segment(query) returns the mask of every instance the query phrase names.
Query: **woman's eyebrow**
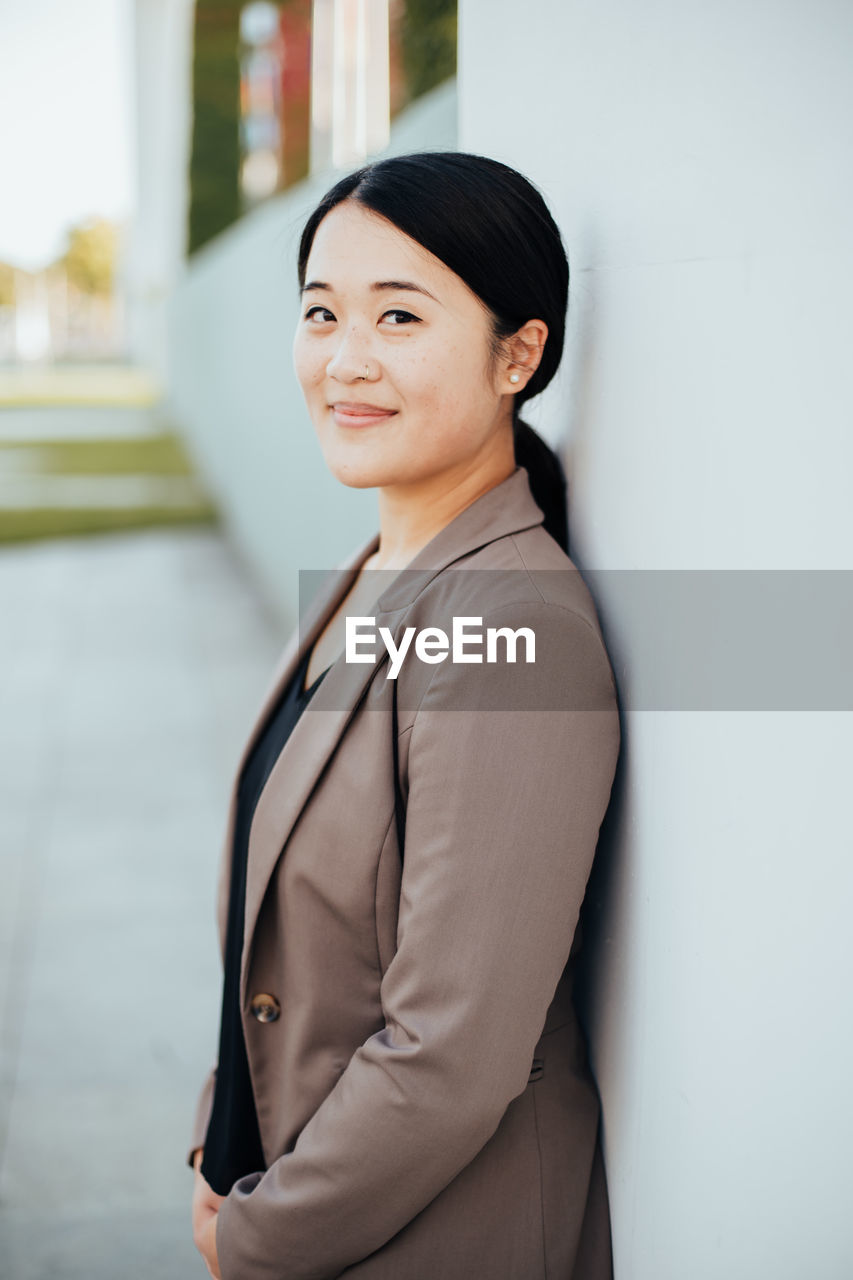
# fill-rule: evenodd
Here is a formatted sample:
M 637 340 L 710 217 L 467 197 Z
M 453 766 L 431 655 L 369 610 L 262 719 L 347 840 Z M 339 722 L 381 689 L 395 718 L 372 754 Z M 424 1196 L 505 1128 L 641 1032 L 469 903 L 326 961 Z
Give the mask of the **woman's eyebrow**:
M 420 293 L 437 302 L 440 301 L 435 296 L 422 286 L 410 281 L 389 280 L 376 282 L 370 285 L 371 292 L 392 291 L 408 291 Z M 317 290 L 321 291 L 334 292 L 331 285 L 321 281 L 309 281 L 301 287 L 300 293 Z
M 439 301 L 435 296 L 422 286 L 410 281 L 391 280 L 376 282 L 371 285 L 372 292 L 379 292 L 385 290 L 419 292 L 435 301 Z

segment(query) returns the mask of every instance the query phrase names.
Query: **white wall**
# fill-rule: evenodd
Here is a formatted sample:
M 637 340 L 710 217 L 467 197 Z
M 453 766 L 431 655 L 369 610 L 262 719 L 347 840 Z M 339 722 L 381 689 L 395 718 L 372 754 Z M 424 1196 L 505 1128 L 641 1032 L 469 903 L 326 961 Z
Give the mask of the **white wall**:
M 292 367 L 291 345 L 299 314 L 295 258 L 302 227 L 313 207 L 341 173 L 319 175 L 254 211 L 193 257 L 171 304 L 171 411 L 221 508 L 231 537 L 264 589 L 271 606 L 287 630 L 296 622 L 299 570 L 331 568 L 378 528 L 375 491 L 345 489 L 327 470 Z M 396 120 L 386 154 L 456 146 L 456 83 L 448 82 L 414 104 Z
M 573 555 L 581 566 L 608 569 L 853 568 L 853 386 L 848 375 L 853 291 L 851 131 L 853 116 L 853 6 L 831 1 L 598 0 L 595 5 L 556 0 L 460 0 L 459 146 L 518 166 L 543 189 L 565 235 L 572 273 L 568 346 L 561 381 L 543 398 L 538 421 L 550 440 L 562 439 L 570 483 Z M 853 726 L 849 712 L 627 712 L 625 748 L 594 886 L 593 984 L 587 998 L 595 1066 L 603 1100 L 617 1280 L 838 1280 L 853 1274 L 853 1240 L 849 1220 L 853 1141 L 850 905 L 853 873 L 849 788 Z M 617 590 L 600 577 L 602 614 L 624 695 L 629 695 L 632 644 Z

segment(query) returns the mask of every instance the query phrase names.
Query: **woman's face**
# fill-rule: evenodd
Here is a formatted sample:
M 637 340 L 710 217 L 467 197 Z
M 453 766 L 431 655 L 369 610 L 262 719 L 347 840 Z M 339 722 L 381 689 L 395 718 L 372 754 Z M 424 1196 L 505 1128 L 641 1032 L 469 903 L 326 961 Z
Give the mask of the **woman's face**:
M 328 468 L 342 483 L 355 487 L 419 484 L 435 479 L 463 477 L 501 452 L 512 462 L 511 400 L 506 362 L 490 362 L 490 317 L 476 296 L 452 270 L 388 221 L 348 199 L 333 209 L 320 223 L 308 258 L 300 319 L 294 342 L 294 365 Z

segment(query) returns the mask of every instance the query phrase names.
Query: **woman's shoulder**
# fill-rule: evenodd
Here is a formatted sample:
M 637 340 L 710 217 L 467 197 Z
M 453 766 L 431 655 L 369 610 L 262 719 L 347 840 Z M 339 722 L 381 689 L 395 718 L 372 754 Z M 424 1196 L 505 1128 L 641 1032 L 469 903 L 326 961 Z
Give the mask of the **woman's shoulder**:
M 594 600 L 582 574 L 572 559 L 540 524 L 496 538 L 450 565 L 433 585 L 442 595 L 468 601 L 490 615 L 518 607 L 530 606 L 540 612 L 543 608 L 576 614 L 600 637 L 600 624 Z
M 542 710 L 612 708 L 615 697 L 615 685 L 594 601 L 575 564 L 541 525 L 498 537 L 447 566 L 430 581 L 406 615 L 404 625 L 438 630 L 449 638 L 448 660 L 417 681 L 421 693 L 431 690 L 420 705 Z M 459 636 L 459 650 L 451 644 L 454 635 Z

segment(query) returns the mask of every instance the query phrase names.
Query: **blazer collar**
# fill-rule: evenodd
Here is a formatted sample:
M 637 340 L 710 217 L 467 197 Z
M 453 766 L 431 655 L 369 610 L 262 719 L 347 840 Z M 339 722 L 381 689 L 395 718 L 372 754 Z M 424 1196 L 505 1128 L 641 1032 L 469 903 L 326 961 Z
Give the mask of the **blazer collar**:
M 470 504 L 424 546 L 400 574 L 393 579 L 376 601 L 383 616 L 407 607 L 431 580 L 452 562 L 501 537 L 543 523 L 544 514 L 533 498 L 526 469 L 518 465 L 511 475 Z M 251 733 L 244 747 L 237 770 L 239 774 L 267 718 L 307 650 L 311 648 L 354 584 L 365 561 L 378 549 L 379 535 L 375 533 L 334 569 L 305 610 L 300 622 L 281 653 Z M 357 668 L 369 675 L 373 669 L 366 664 Z
M 341 656 L 334 662 L 291 733 L 270 774 L 258 800 L 250 830 L 241 994 L 245 1002 L 248 960 L 254 930 L 268 882 L 292 830 L 321 773 L 380 664 L 346 664 Z M 389 616 L 408 606 L 431 579 L 456 560 L 501 537 L 542 523 L 545 516 L 532 497 L 526 470 L 518 465 L 510 476 L 469 505 L 426 544 L 378 598 L 377 626 L 392 620 Z M 378 548 L 379 537 L 376 533 L 336 569 L 315 597 L 281 655 L 269 689 L 239 761 L 231 795 L 226 848 L 229 858 L 234 836 L 237 781 L 250 752 L 272 710 L 305 653 L 312 646 L 353 585 L 365 560 Z

